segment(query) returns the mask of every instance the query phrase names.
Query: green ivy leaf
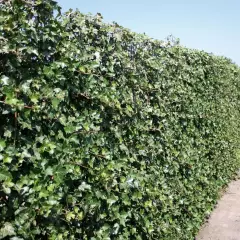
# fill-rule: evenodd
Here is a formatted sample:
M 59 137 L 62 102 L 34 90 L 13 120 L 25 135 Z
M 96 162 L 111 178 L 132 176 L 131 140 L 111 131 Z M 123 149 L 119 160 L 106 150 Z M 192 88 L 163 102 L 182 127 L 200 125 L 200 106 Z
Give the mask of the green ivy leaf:
M 6 144 L 4 140 L 0 140 L 0 152 L 3 151 L 6 146 Z
M 0 171 L 0 181 L 8 181 L 12 179 L 12 177 L 11 173 L 2 169 Z

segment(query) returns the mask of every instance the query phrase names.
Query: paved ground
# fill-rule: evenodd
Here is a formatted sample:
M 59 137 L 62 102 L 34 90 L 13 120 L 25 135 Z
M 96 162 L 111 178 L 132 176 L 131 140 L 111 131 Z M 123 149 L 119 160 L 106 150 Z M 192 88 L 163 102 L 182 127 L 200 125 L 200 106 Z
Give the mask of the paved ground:
M 208 222 L 204 225 L 199 234 L 196 240 L 240 240 L 240 178 L 239 180 L 231 182 L 226 192 L 223 196 L 219 201 L 217 207 L 213 212 L 210 217 Z

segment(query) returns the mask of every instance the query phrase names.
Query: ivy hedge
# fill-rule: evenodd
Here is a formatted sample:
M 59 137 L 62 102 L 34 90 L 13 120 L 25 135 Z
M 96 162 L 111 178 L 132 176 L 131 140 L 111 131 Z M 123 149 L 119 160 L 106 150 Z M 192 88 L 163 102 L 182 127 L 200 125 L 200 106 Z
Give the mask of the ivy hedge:
M 6 0 L 0 2 L 0 214 L 0 239 L 18 240 L 23 239 L 89 239 L 93 240 L 108 239 L 162 239 L 166 240 L 181 239 L 193 239 L 202 223 L 215 205 L 220 190 L 233 176 L 239 165 L 238 157 L 240 130 L 240 68 L 228 59 L 200 51 L 188 49 L 172 42 L 157 41 L 123 28 L 116 23 L 110 24 L 103 23 L 101 15 L 92 16 L 71 10 L 62 15 L 57 3 L 51 0 Z

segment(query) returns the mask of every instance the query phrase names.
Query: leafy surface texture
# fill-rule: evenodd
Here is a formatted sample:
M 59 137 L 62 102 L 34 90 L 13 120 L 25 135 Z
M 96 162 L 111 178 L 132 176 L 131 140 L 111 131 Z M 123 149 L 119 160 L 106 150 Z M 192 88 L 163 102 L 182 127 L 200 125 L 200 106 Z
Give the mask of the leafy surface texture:
M 114 239 L 118 240 L 135 239 L 188 240 L 193 239 L 204 220 L 209 214 L 216 203 L 220 191 L 233 177 L 239 166 L 240 106 L 240 69 L 231 60 L 201 51 L 186 48 L 173 41 L 158 41 L 150 38 L 143 34 L 136 34 L 116 23 L 108 24 L 103 22 L 101 14 L 94 16 L 71 10 L 63 14 L 57 3 L 51 0 L 0 0 L 0 239 L 21 240 L 35 239 L 52 240 L 109 240 Z

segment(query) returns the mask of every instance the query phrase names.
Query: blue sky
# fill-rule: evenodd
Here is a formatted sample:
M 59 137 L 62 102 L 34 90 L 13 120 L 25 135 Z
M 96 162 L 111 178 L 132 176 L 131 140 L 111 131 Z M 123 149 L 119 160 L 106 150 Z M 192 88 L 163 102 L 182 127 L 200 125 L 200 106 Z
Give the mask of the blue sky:
M 230 58 L 240 66 L 240 0 L 151 0 L 57 0 L 65 12 L 70 8 L 74 9 L 78 8 L 81 12 L 95 14 L 99 12 L 103 15 L 105 23 L 114 21 L 123 26 L 139 33 L 145 32 L 150 37 L 163 40 L 170 34 L 180 39 L 180 43 L 185 46 L 192 48 L 200 49 Z

